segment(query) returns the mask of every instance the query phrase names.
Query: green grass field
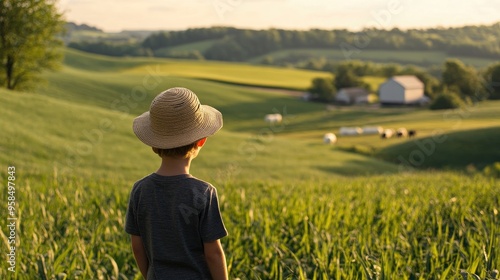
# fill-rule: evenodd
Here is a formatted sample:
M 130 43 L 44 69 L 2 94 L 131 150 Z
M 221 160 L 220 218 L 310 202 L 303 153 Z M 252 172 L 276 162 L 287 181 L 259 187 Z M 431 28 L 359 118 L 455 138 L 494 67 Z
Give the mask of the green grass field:
M 170 60 L 158 65 L 158 71 L 166 75 L 208 80 L 240 85 L 247 85 L 276 88 L 283 88 L 299 90 L 304 90 L 309 87 L 313 78 L 318 77 L 331 77 L 330 73 L 314 71 L 293 69 L 280 69 L 275 67 L 259 66 L 225 62 L 213 62 L 209 61 L 201 63 L 198 61 L 187 61 Z M 125 72 L 129 74 L 145 73 L 146 69 L 144 66 L 131 69 Z
M 456 111 L 431 111 L 420 108 L 327 107 L 323 104 L 306 102 L 278 92 L 227 84 L 225 72 L 247 73 L 249 85 L 278 84 L 302 76 L 287 69 L 220 64 L 139 58 L 116 59 L 68 51 L 61 72 L 45 73 L 48 83 L 31 93 L 0 90 L 2 136 L 0 140 L 0 179 L 6 187 L 9 179 L 8 166 L 16 166 L 15 191 L 17 222 L 17 265 L 15 273 L 8 272 L 6 261 L 0 271 L 0 279 L 140 279 L 123 226 L 129 191 L 135 181 L 157 169 L 160 159 L 134 137 L 131 127 L 133 118 L 147 109 L 153 97 L 168 87 L 183 86 L 193 89 L 202 102 L 220 109 L 224 116 L 224 128 L 210 139 L 192 166 L 192 174 L 213 183 L 218 188 L 221 210 L 230 236 L 223 239 L 231 279 L 463 279 L 464 274 L 490 280 L 500 267 L 499 201 L 500 191 L 498 179 L 484 176 L 480 169 L 484 164 L 498 161 L 499 102 L 488 101 Z M 322 144 L 323 133 L 337 132 L 341 126 L 378 125 L 389 128 L 407 127 L 419 131 L 416 139 L 381 139 L 375 136 L 340 137 L 336 146 Z M 437 133 L 448 136 L 425 161 L 430 164 L 409 169 L 397 161 L 398 156 L 410 157 L 418 140 L 424 142 Z M 224 83 L 171 74 L 167 71 L 171 65 L 177 65 L 186 72 L 201 73 L 203 69 L 213 69 Z M 8 238 L 7 219 L 0 219 L 0 246 L 7 255 Z M 277 112 L 284 116 L 283 124 L 271 125 L 264 123 L 265 114 Z M 8 192 L 0 192 L 0 200 L 7 206 Z M 267 76 L 281 78 L 269 82 Z M 477 169 L 465 168 L 472 163 Z M 440 163 L 446 159 L 449 166 Z
M 97 55 L 87 54 L 71 49 L 66 49 L 65 65 L 73 71 L 79 71 L 84 70 L 89 71 L 108 72 L 100 78 L 108 80 L 112 79 L 119 80 L 113 74 L 130 77 L 130 81 L 137 83 L 137 79 L 144 79 L 148 74 L 158 76 L 172 78 L 185 78 L 207 80 L 230 84 L 275 88 L 280 88 L 304 91 L 309 87 L 313 78 L 320 77 L 333 77 L 330 73 L 325 72 L 273 67 L 269 66 L 259 66 L 247 64 L 224 62 L 165 59 L 143 58 L 110 58 Z M 374 91 L 385 79 L 380 77 L 364 77 L 364 80 L 372 86 Z M 80 73 L 76 73 L 76 77 L 85 76 Z M 72 71 L 63 71 L 68 74 Z M 57 72 L 54 76 L 61 74 Z

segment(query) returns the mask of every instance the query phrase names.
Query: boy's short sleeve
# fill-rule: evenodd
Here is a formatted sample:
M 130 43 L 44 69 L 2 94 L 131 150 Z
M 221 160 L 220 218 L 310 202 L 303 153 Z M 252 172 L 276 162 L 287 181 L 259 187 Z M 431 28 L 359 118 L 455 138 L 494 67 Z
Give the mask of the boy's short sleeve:
M 132 235 L 140 236 L 139 226 L 138 228 L 136 213 L 136 209 L 135 205 L 137 205 L 135 202 L 134 195 L 135 191 L 134 193 L 135 188 L 134 188 L 130 195 L 128 206 L 126 214 L 125 229 L 126 232 Z
M 212 186 L 207 190 L 206 195 L 207 202 L 202 212 L 200 218 L 200 233 L 203 243 L 211 242 L 227 236 L 227 231 L 225 227 L 221 216 L 216 189 Z

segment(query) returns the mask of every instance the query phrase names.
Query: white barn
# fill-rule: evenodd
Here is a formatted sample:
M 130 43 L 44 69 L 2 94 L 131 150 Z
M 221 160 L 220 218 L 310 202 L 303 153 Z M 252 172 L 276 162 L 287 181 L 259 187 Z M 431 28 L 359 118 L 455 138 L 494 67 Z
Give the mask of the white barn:
M 343 88 L 339 90 L 335 97 L 335 101 L 339 103 L 348 104 L 370 103 L 369 102 L 369 92 L 363 88 L 353 87 L 349 88 Z
M 381 104 L 390 105 L 397 105 L 414 104 L 419 102 L 424 96 L 424 85 L 416 76 L 408 75 L 402 76 L 395 76 L 389 79 L 380 86 L 379 91 L 379 99 Z

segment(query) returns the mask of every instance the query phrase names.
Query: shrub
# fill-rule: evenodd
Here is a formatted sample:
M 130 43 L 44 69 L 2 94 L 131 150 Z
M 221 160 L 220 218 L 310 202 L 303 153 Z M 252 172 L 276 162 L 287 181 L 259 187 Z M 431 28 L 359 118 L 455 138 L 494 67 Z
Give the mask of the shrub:
M 430 106 L 431 111 L 432 110 L 449 109 L 453 109 L 461 107 L 464 105 L 464 102 L 457 94 L 453 93 L 442 93 L 437 96 L 436 97 Z

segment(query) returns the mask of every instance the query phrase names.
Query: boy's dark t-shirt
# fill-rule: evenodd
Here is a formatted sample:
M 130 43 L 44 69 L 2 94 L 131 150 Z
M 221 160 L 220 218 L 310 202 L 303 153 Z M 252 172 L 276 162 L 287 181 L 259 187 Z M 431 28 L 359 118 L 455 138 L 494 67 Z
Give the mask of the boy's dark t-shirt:
M 187 174 L 175 176 L 162 176 L 154 173 L 136 182 L 131 192 L 126 217 L 125 231 L 130 234 L 140 236 L 144 245 L 149 262 L 147 279 L 211 279 L 210 272 L 205 260 L 203 243 L 217 240 L 227 235 L 227 233 L 220 214 L 216 189 L 210 184 Z

